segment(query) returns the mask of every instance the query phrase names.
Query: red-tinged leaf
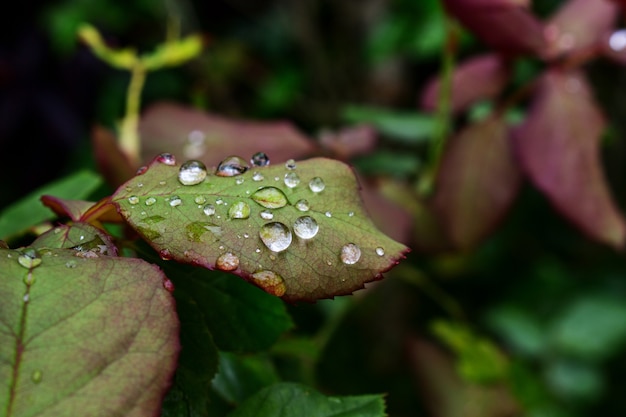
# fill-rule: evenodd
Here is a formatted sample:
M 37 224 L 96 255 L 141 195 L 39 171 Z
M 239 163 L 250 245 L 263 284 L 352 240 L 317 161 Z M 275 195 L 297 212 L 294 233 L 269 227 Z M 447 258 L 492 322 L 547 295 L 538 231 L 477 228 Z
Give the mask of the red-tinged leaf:
M 347 294 L 363 287 L 365 283 L 382 278 L 382 274 L 398 263 L 408 249 L 380 232 L 369 218 L 363 206 L 355 177 L 350 167 L 338 161 L 322 158 L 300 162 L 259 167 L 245 171 L 230 168 L 215 174 L 229 173 L 234 176 L 209 175 L 200 177 L 196 185 L 183 185 L 189 178 L 178 173 L 187 173 L 186 164 L 177 165 L 170 156 L 156 158 L 143 174 L 132 179 L 118 189 L 112 197 L 122 215 L 163 257 L 236 274 L 253 283 L 268 292 L 289 301 L 307 301 Z
M 600 41 L 607 33 L 611 32 L 616 22 L 619 10 L 618 6 L 606 0 L 569 0 L 546 22 L 545 37 L 548 43 L 547 49 L 550 56 L 555 56 L 575 50 L 585 48 L 593 45 Z
M 460 64 L 454 71 L 451 88 L 451 110 L 456 113 L 464 110 L 476 101 L 495 98 L 501 92 L 508 82 L 511 73 L 509 64 L 499 56 L 494 54 L 488 54 L 474 57 Z M 431 111 L 437 108 L 440 92 L 440 82 L 438 78 L 434 78 L 427 85 L 421 98 L 421 107 Z
M 378 138 L 376 129 L 369 125 L 362 124 L 354 126 L 343 128 L 337 131 L 323 131 L 319 137 L 320 145 L 328 151 L 335 158 L 346 160 L 352 157 L 370 153 L 375 148 Z
M 60 217 L 66 217 L 73 221 L 88 221 L 97 219 L 104 222 L 121 223 L 123 220 L 115 210 L 114 205 L 107 205 L 101 201 L 97 203 L 89 201 L 64 199 L 48 195 L 41 196 L 42 203 Z
M 117 248 L 108 234 L 97 228 L 89 224 L 85 223 L 76 222 L 69 225 L 61 225 L 54 228 L 39 236 L 30 246 L 38 249 L 43 248 L 60 248 L 73 249 L 77 251 L 77 256 L 90 257 L 95 257 L 102 255 L 117 256 Z M 78 253 L 82 251 L 82 255 Z
M 545 45 L 543 31 L 543 25 L 524 7 L 520 6 L 518 1 L 510 0 L 443 0 L 445 6 L 449 13 L 455 17 L 471 32 L 490 47 L 507 56 L 524 54 L 535 55 L 542 55 Z
M 599 153 L 600 138 L 606 124 L 600 109 L 595 102 L 590 88 L 584 76 L 578 72 L 565 73 L 553 71 L 543 76 L 526 120 L 515 132 L 515 146 L 523 168 L 533 182 L 550 200 L 559 211 L 592 238 L 615 247 L 622 247 L 626 236 L 626 227 L 622 216 L 614 202 L 604 176 Z
M 503 217 L 513 202 L 521 183 L 521 172 L 513 158 L 509 141 L 509 129 L 502 117 L 490 117 L 464 128 L 450 143 L 444 155 L 437 178 L 435 194 L 433 200 L 433 206 L 451 242 L 458 248 L 467 249 L 477 244 L 490 233 Z
M 134 165 L 121 149 L 114 134 L 105 128 L 97 125 L 92 132 L 92 144 L 96 161 L 100 172 L 112 187 L 116 187 L 136 174 L 138 166 Z
M 26 248 L 20 251 L 0 249 L 0 388 L 0 410 L 7 416 L 81 416 L 104 417 L 115 416 L 146 417 L 159 415 L 162 398 L 169 386 L 176 364 L 179 349 L 178 334 L 179 326 L 172 295 L 162 287 L 165 277 L 159 269 L 141 260 L 103 256 L 86 258 L 78 256 L 76 251 L 69 249 L 41 249 Z
M 190 159 L 200 160 L 209 167 L 216 166 L 225 155 L 241 155 L 248 158 L 260 150 L 270 156 L 272 162 L 283 162 L 289 159 L 297 159 L 313 153 L 316 149 L 315 142 L 303 135 L 288 122 L 258 122 L 230 119 L 171 103 L 158 103 L 147 109 L 140 122 L 140 130 L 142 145 L 142 154 L 144 162 L 149 162 L 155 155 L 166 152 Z

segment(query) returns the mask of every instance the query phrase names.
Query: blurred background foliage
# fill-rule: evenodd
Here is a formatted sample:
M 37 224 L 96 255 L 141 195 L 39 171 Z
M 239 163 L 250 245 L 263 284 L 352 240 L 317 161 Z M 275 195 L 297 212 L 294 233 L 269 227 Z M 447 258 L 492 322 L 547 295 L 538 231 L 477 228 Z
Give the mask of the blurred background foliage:
M 123 113 L 129 74 L 109 68 L 76 40 L 76 27 L 84 21 L 97 26 L 111 45 L 151 49 L 171 31 L 203 34 L 208 42 L 205 54 L 186 65 L 149 74 L 144 91 L 143 105 L 169 99 L 223 115 L 256 119 L 287 119 L 320 141 L 325 133 L 362 123 L 373 126 L 380 137 L 375 147 L 349 160 L 364 177 L 414 182 L 424 164 L 424 151 L 433 137 L 434 116 L 418 111 L 418 98 L 427 81 L 438 73 L 446 34 L 442 7 L 438 0 L 306 0 L 218 1 L 150 0 L 116 1 L 62 0 L 14 3 L 16 10 L 4 22 L 0 42 L 0 144 L 4 158 L 0 209 L 47 182 L 83 168 L 96 170 L 89 137 L 93 124 L 113 127 Z M 511 212 L 497 230 L 478 247 L 470 251 L 430 254 L 416 250 L 381 282 L 355 296 L 309 305 L 288 306 L 297 326 L 266 355 L 256 356 L 225 354 L 220 359 L 222 369 L 230 369 L 243 390 L 254 391 L 279 379 L 306 382 L 333 396 L 385 392 L 390 416 L 509 416 L 558 417 L 592 415 L 626 415 L 623 393 L 626 388 L 626 264 L 623 254 L 589 240 L 554 211 L 544 197 L 526 182 Z M 611 122 L 602 146 L 605 170 L 618 204 L 626 208 L 624 157 L 626 77 L 622 68 L 602 60 L 587 65 L 596 96 Z M 515 63 L 513 85 L 522 85 L 542 71 L 542 64 L 528 58 Z M 465 31 L 459 41 L 457 61 L 488 49 Z M 540 0 L 532 6 L 537 16 L 549 16 L 562 2 L 558 0 Z M 227 376 L 221 374 L 214 382 L 216 416 L 223 403 Z M 467 118 L 479 118 L 492 104 L 483 101 L 471 108 Z M 525 110 L 517 107 L 511 117 L 522 118 Z

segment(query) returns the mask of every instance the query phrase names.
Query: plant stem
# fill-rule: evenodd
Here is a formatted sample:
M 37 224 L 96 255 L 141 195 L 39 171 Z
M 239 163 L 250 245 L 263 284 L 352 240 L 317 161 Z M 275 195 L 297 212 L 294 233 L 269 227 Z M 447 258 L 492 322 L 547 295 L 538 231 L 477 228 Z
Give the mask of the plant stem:
M 140 157 L 140 140 L 138 130 L 138 125 L 140 108 L 141 94 L 146 78 L 146 71 L 142 63 L 139 60 L 133 67 L 131 71 L 131 78 L 127 93 L 126 104 L 126 114 L 121 124 L 120 133 L 120 146 L 133 165 L 139 165 Z

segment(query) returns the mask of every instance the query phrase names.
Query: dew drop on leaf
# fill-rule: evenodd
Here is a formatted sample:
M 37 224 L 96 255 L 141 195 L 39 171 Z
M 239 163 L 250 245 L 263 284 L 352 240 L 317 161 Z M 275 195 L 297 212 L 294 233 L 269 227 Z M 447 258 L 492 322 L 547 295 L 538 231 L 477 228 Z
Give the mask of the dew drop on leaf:
M 181 205 L 182 203 L 182 201 L 180 197 L 176 196 L 172 196 L 169 202 L 169 204 L 171 207 L 175 207 Z
M 29 295 L 27 292 L 23 297 L 23 301 L 24 303 L 28 303 L 29 301 Z
M 36 250 L 32 248 L 28 248 L 22 252 L 22 253 L 18 258 L 18 263 L 25 268 L 32 269 L 30 268 L 35 268 L 41 264 L 42 260 L 39 254 Z
M 266 208 L 272 208 L 272 209 L 284 207 L 288 202 L 287 198 L 283 192 L 279 189 L 275 187 L 265 187 L 258 190 L 251 195 L 251 198 L 260 205 Z
M 240 177 L 236 179 L 236 184 L 239 185 L 243 184 L 245 180 L 243 177 Z
M 252 156 L 250 161 L 251 165 L 259 167 L 261 167 L 269 165 L 270 161 L 269 157 L 263 152 L 257 152 Z
M 166 261 L 171 259 L 172 257 L 171 253 L 169 249 L 163 249 L 159 251 L 159 255 L 161 258 L 161 259 Z
M 43 375 L 43 374 L 41 370 L 35 370 L 31 375 L 31 379 L 33 382 L 33 383 L 37 384 L 41 382 Z
M 254 172 L 252 177 L 253 181 L 254 181 L 258 182 L 263 180 L 264 178 L 264 176 L 262 174 L 258 172 Z
M 194 202 L 197 204 L 201 205 L 205 203 L 206 203 L 206 198 L 203 196 L 197 196 L 194 198 Z
M 352 211 L 348 213 L 349 218 L 350 217 L 353 217 L 355 213 Z
M 210 216 L 214 215 L 216 210 L 215 211 L 215 206 L 211 204 L 209 204 L 204 206 L 203 211 L 205 215 Z
M 381 247 L 377 247 L 375 250 L 376 254 L 379 256 L 384 256 L 385 252 L 383 248 Z
M 239 258 L 232 253 L 228 252 L 219 256 L 216 262 L 216 268 L 223 271 L 233 271 L 239 267 Z
M 207 175 L 206 166 L 202 162 L 195 160 L 190 160 L 183 163 L 180 168 L 179 172 L 178 177 L 179 182 L 184 185 L 195 185 L 200 183 L 204 181 Z
M 157 161 L 160 163 L 167 165 L 172 166 L 176 164 L 176 160 L 174 156 L 170 153 L 162 153 L 157 157 Z
M 360 248 L 356 245 L 352 243 L 348 243 L 342 247 L 340 255 L 341 261 L 345 264 L 349 265 L 354 264 L 359 261 L 361 256 L 361 252 Z
M 136 174 L 137 176 L 142 175 L 147 171 L 148 167 L 147 166 L 143 166 L 137 169 Z
M 216 173 L 217 176 L 226 177 L 231 177 L 243 174 L 250 168 L 246 161 L 242 158 L 238 156 L 230 156 L 225 159 L 221 161 L 217 168 Z
M 268 293 L 279 297 L 285 294 L 286 290 L 284 279 L 278 274 L 272 271 L 267 270 L 263 270 L 250 275 L 255 284 L 260 287 Z
M 77 265 L 76 261 L 72 260 L 68 261 L 65 264 L 66 267 L 71 269 L 76 267 Z
M 136 196 L 130 196 L 128 199 L 129 204 L 134 205 L 138 204 L 139 202 L 139 198 Z
M 272 212 L 268 210 L 264 210 L 260 212 L 260 217 L 265 220 L 269 220 L 273 219 L 274 216 Z
M 330 211 L 326 211 L 325 214 L 326 217 L 330 218 L 332 217 L 332 213 Z
M 295 234 L 299 237 L 303 239 L 310 239 L 316 236 L 319 230 L 319 226 L 315 219 L 309 216 L 302 216 L 297 219 L 294 223 L 293 228 Z
M 163 281 L 163 286 L 168 292 L 173 293 L 175 289 L 175 287 L 173 283 L 170 279 L 166 278 Z
M 250 206 L 246 203 L 242 201 L 234 202 L 229 209 L 228 214 L 231 219 L 245 219 L 249 218 L 250 214 Z
M 296 169 L 296 163 L 294 159 L 288 159 L 290 160 L 286 161 L 285 166 L 287 169 L 292 170 Z
M 309 187 L 311 191 L 315 192 L 313 193 L 318 193 L 322 192 L 325 188 L 325 184 L 323 180 L 319 177 L 314 177 L 309 183 Z
M 310 206 L 309 202 L 305 199 L 300 199 L 302 200 L 298 200 L 295 205 L 296 209 L 300 211 L 305 212 L 310 210 Z
M 146 199 L 145 204 L 147 206 L 151 206 L 155 204 L 156 202 L 156 198 L 152 197 L 150 197 Z
M 290 172 L 284 175 L 284 183 L 287 187 L 291 188 L 295 188 L 300 182 L 300 179 L 298 175 L 294 172 Z
M 224 201 L 221 199 L 217 199 L 216 202 L 217 205 L 221 205 L 224 204 Z
M 288 227 L 282 223 L 278 222 L 271 222 L 262 226 L 259 233 L 260 238 L 267 248 L 274 252 L 280 252 L 286 250 L 290 245 L 292 241 L 292 234 Z

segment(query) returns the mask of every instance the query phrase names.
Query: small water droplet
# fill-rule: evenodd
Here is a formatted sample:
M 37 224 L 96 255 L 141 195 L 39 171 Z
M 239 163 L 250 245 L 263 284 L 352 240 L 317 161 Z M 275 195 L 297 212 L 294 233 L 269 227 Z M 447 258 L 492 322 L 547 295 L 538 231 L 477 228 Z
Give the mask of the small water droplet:
M 274 216 L 272 212 L 268 210 L 264 210 L 260 212 L 260 217 L 265 220 L 269 220 L 273 219 Z
M 286 290 L 285 280 L 278 274 L 272 271 L 267 270 L 263 270 L 253 273 L 251 276 L 253 282 L 261 288 L 268 293 L 279 297 L 285 294 Z
M 352 211 L 348 213 L 349 218 L 350 217 L 353 217 L 355 213 Z
M 293 228 L 295 234 L 299 237 L 303 239 L 310 239 L 316 236 L 319 230 L 319 226 L 315 219 L 309 216 L 298 217 L 294 223 Z
M 129 192 L 132 191 L 132 187 L 128 186 L 126 186 L 125 189 L 125 191 Z
M 332 217 L 332 213 L 330 211 L 326 211 L 325 214 L 325 216 L 330 218 Z
M 128 199 L 129 204 L 134 205 L 138 204 L 140 200 L 137 196 L 130 196 Z
M 157 157 L 157 161 L 160 163 L 167 165 L 172 166 L 176 164 L 176 160 L 174 156 L 170 153 L 162 153 Z
M 204 206 L 203 211 L 205 215 L 210 216 L 214 215 L 216 210 L 215 209 L 214 205 L 210 204 Z
M 60 228 L 55 228 L 54 230 L 54 234 L 58 234 L 61 233 L 62 229 Z
M 290 172 L 284 175 L 284 183 L 287 187 L 292 188 L 296 187 L 300 182 L 300 179 L 298 175 L 294 172 Z
M 79 240 L 81 240 L 81 241 L 85 239 L 85 236 L 84 235 L 80 235 Z
M 318 193 L 322 192 L 325 188 L 325 184 L 323 180 L 319 177 L 314 177 L 309 183 L 309 187 L 311 191 L 315 192 L 313 193 Z
M 256 248 L 255 251 L 256 253 L 260 253 L 261 251 L 261 249 L 260 248 Z
M 297 201 L 295 205 L 296 209 L 300 211 L 305 212 L 310 210 L 310 205 L 308 201 L 304 199 L 300 199 L 302 200 Z
M 195 185 L 200 183 L 204 181 L 207 175 L 206 166 L 202 162 L 195 160 L 190 160 L 183 163 L 180 168 L 179 172 L 178 177 L 179 182 L 184 185 Z
M 340 257 L 342 262 L 349 265 L 354 264 L 359 261 L 361 256 L 361 252 L 360 248 L 356 245 L 352 243 L 348 243 L 342 247 Z
M 247 237 L 248 239 L 250 235 L 248 233 L 244 233 L 243 237 L 247 239 Z
M 216 202 L 217 205 L 221 205 L 224 204 L 224 201 L 221 199 L 217 199 Z
M 200 205 L 206 203 L 206 198 L 203 196 L 196 196 L 194 199 L 194 201 L 195 203 Z
M 294 159 L 290 159 L 286 161 L 285 166 L 287 169 L 292 170 L 296 169 L 296 163 Z
M 275 255 L 274 254 L 270 254 L 270 257 L 269 255 L 270 260 L 275 261 L 277 259 Z
M 222 245 L 220 245 L 219 248 L 219 250 L 223 250 L 226 248 Z
M 292 241 L 292 234 L 288 227 L 282 223 L 278 222 L 271 222 L 262 226 L 259 232 L 260 238 L 267 248 L 274 252 L 280 252 L 286 250 L 290 245 Z
M 166 185 L 166 181 L 162 180 L 160 182 L 159 180 L 159 185 L 163 186 Z
M 328 260 L 326 262 L 328 266 L 332 266 L 332 261 Z
M 175 289 L 175 287 L 173 283 L 170 279 L 166 278 L 163 281 L 163 286 L 168 292 L 173 293 Z
M 232 253 L 226 252 L 218 257 L 216 264 L 216 268 L 225 271 L 231 271 L 236 270 L 239 266 L 240 261 L 238 257 Z
M 176 196 L 172 196 L 170 199 L 169 204 L 170 206 L 174 207 L 178 206 L 182 204 L 182 201 L 180 197 Z
M 66 267 L 71 269 L 76 267 L 77 265 L 76 261 L 72 260 L 68 261 L 65 264 Z
M 36 384 L 40 383 L 42 379 L 43 374 L 41 370 L 35 370 L 31 375 L 31 380 Z
M 143 188 L 144 184 L 142 183 L 138 183 L 137 186 L 139 188 Z
M 275 181 L 279 181 L 281 179 L 277 176 L 275 176 L 274 179 Z
M 250 212 L 250 206 L 246 203 L 242 201 L 237 202 L 233 203 L 228 212 L 230 219 L 245 219 L 249 218 Z
M 272 209 L 284 207 L 288 202 L 287 198 L 283 192 L 279 189 L 275 187 L 263 187 L 258 190 L 251 195 L 251 198 L 260 205 L 266 208 L 272 208 Z
M 242 177 L 238 177 L 240 178 L 237 178 L 235 182 L 236 182 L 237 185 L 240 185 L 244 183 L 245 179 Z
M 32 269 L 30 268 L 35 268 L 41 264 L 42 260 L 39 254 L 36 250 L 32 248 L 28 248 L 22 252 L 22 253 L 18 258 L 18 263 L 25 268 Z
M 263 180 L 264 178 L 264 176 L 262 174 L 258 172 L 254 172 L 252 177 L 253 181 L 254 181 L 258 182 Z
M 240 175 L 246 172 L 249 168 L 247 162 L 242 158 L 238 156 L 230 156 L 223 160 L 218 166 L 216 172 L 216 176 L 229 177 Z
M 259 167 L 261 167 L 269 165 L 270 161 L 269 157 L 264 153 L 262 152 L 257 152 L 252 156 L 250 161 L 251 165 Z
M 377 247 L 375 250 L 376 254 L 379 256 L 384 256 L 385 252 L 383 248 L 381 247 Z
M 159 251 L 159 255 L 163 261 L 164 260 L 167 261 L 167 260 L 171 260 L 172 258 L 170 251 L 167 249 L 163 249 Z
M 147 171 L 148 167 L 147 166 L 143 166 L 137 169 L 136 174 L 137 176 L 142 175 Z
M 155 204 L 157 200 L 153 197 L 148 197 L 145 202 L 146 207 L 147 206 L 151 206 Z
M 29 295 L 27 292 L 23 297 L 23 301 L 24 303 L 28 303 L 29 301 Z

